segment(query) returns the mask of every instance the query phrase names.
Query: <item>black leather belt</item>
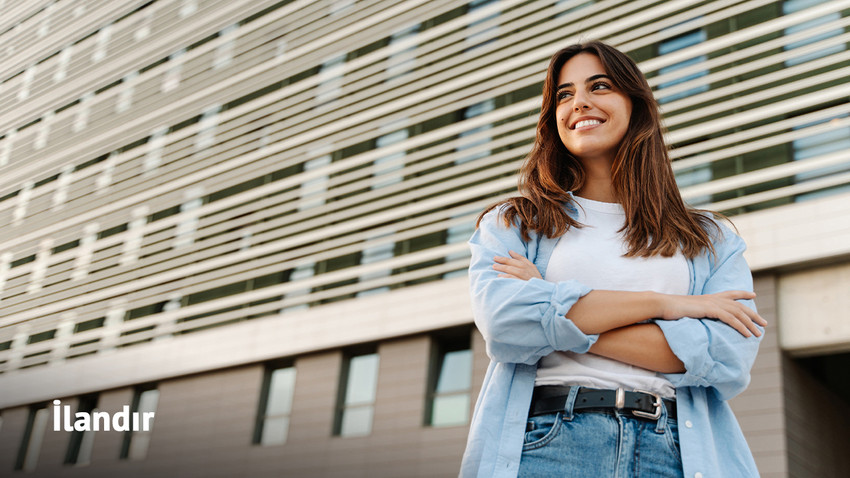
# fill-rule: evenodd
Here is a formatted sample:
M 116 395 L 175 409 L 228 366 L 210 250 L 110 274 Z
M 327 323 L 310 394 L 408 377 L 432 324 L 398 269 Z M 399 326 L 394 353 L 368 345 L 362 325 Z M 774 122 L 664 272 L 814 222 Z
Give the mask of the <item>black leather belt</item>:
M 663 399 L 657 394 L 646 391 L 626 391 L 622 388 L 615 390 L 604 390 L 580 387 L 573 407 L 575 411 L 591 409 L 613 409 L 630 411 L 637 417 L 656 421 L 661 415 L 661 405 L 666 406 L 668 418 L 677 419 L 676 401 L 668 399 Z M 534 388 L 529 415 L 533 416 L 564 411 L 571 386 L 538 386 Z

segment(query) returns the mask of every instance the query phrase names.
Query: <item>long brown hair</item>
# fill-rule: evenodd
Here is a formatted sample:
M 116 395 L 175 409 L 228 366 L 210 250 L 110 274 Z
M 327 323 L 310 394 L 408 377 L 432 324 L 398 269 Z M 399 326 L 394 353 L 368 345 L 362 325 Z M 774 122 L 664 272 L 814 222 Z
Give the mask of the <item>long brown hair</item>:
M 537 127 L 535 142 L 519 172 L 519 196 L 491 205 L 478 217 L 476 228 L 487 211 L 504 204 L 503 218 L 507 228 L 519 217 L 521 235 L 526 241 L 530 239 L 529 230 L 550 237 L 562 236 L 569 227 L 582 227 L 563 207 L 573 202 L 568 191 L 578 191 L 586 179 L 580 161 L 565 148 L 558 134 L 555 114 L 557 81 L 562 67 L 569 59 L 580 53 L 589 53 L 597 56 L 616 87 L 629 96 L 632 102 L 632 112 L 627 131 L 616 153 L 612 167 L 613 191 L 624 209 L 626 220 L 623 228 L 628 249 L 625 257 L 673 256 L 679 249 L 687 258 L 693 258 L 706 249 L 714 253 L 709 231 L 718 232 L 718 227 L 711 218 L 711 212 L 686 207 L 677 186 L 664 140 L 658 105 L 644 75 L 630 58 L 616 49 L 599 41 L 592 41 L 562 48 L 551 57 L 543 87 L 542 107 Z

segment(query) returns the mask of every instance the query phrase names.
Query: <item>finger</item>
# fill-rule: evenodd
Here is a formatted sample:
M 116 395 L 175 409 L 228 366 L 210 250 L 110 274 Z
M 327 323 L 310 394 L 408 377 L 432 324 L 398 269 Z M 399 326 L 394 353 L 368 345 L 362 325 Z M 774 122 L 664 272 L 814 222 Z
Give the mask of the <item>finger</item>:
M 745 311 L 753 320 L 759 324 L 764 327 L 768 325 L 768 322 L 761 316 L 755 311 L 751 309 L 747 306 Z
M 733 290 L 729 291 L 725 291 L 717 294 L 725 298 L 729 298 L 733 300 L 744 299 L 752 299 L 756 297 L 755 293 L 751 291 L 739 290 Z
M 518 279 L 518 277 L 516 277 L 510 274 L 505 273 L 501 273 L 496 277 L 507 278 L 511 278 Z
M 743 323 L 750 332 L 757 337 L 761 336 L 761 332 L 758 327 L 748 315 L 743 310 L 739 310 L 735 315 L 741 323 Z
M 726 311 L 719 314 L 719 319 L 740 333 L 745 337 L 749 337 L 752 335 L 746 327 L 732 314 Z
M 523 270 L 520 268 L 507 265 L 503 264 L 495 264 L 491 267 L 497 271 L 509 274 L 518 278 L 522 278 L 523 274 L 522 275 Z
M 530 262 L 526 257 L 518 253 L 513 251 L 509 251 L 510 256 L 515 259 L 524 262 Z
M 750 328 L 756 336 L 761 336 L 762 332 L 758 325 L 766 326 L 766 321 L 760 316 L 751 309 L 744 305 L 739 303 L 738 305 L 741 307 L 743 315 L 747 321 L 748 325 L 748 328 Z M 760 322 L 764 322 L 763 324 Z
M 755 311 L 749 307 L 741 303 L 736 301 L 735 304 L 743 310 L 750 320 L 762 326 L 766 326 L 768 322 Z M 756 293 L 744 291 L 730 291 L 735 292 L 748 293 L 754 297 Z
M 733 301 L 730 308 L 729 308 L 724 311 L 730 316 L 730 320 L 734 322 L 733 327 L 743 335 L 749 338 L 752 334 L 750 327 L 751 322 L 747 316 L 738 307 L 738 303 Z
M 501 264 L 509 264 L 520 265 L 521 261 L 511 258 L 500 256 L 494 256 L 494 261 Z

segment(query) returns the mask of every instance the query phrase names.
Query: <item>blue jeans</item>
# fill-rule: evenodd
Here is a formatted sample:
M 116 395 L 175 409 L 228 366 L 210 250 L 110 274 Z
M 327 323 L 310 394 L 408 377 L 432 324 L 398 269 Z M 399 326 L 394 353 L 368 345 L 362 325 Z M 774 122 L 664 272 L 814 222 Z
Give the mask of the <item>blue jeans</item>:
M 576 393 L 572 393 L 566 404 L 563 412 L 551 413 L 528 418 L 528 422 L 518 474 L 518 478 L 581 477 L 599 478 L 664 477 L 683 477 L 677 422 L 668 418 L 665 409 L 657 421 L 648 421 L 633 416 L 630 412 L 611 409 L 572 412 Z

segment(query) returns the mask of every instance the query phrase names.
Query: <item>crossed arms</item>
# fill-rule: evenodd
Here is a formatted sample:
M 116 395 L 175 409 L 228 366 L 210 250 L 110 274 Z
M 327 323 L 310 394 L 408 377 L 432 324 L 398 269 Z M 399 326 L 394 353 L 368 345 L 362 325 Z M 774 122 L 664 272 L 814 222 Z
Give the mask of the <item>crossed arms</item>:
M 745 246 L 738 236 L 726 230 L 716 242 L 717 258 L 699 296 L 678 296 L 654 293 L 593 290 L 576 281 L 549 282 L 542 280 L 536 268 L 525 256 L 527 244 L 520 239 L 516 228 L 505 228 L 495 209 L 484 218 L 470 241 L 473 256 L 470 266 L 471 289 L 476 323 L 484 336 L 491 360 L 531 364 L 555 350 L 568 350 L 580 353 L 591 352 L 662 373 L 676 386 L 696 386 L 715 387 L 723 399 L 731 398 L 746 387 L 765 321 L 754 310 L 751 275 L 742 255 Z M 647 319 L 657 319 L 650 323 L 638 324 Z

